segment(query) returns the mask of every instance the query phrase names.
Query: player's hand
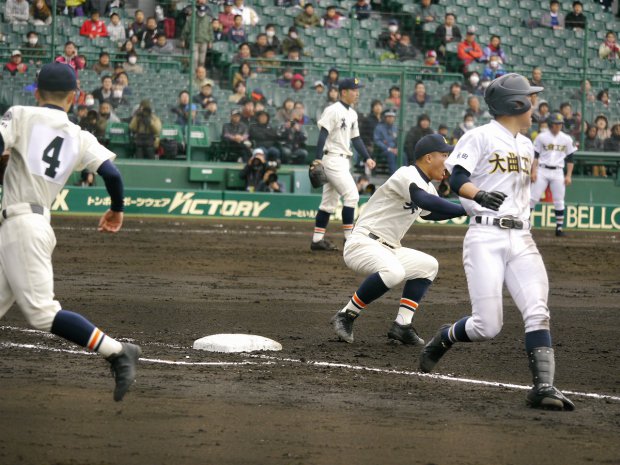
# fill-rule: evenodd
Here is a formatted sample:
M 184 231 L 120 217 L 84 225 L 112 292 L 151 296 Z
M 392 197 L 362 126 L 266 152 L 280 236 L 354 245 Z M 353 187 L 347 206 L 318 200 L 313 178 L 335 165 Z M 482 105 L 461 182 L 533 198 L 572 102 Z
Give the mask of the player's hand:
M 480 190 L 472 199 L 485 208 L 487 208 L 494 211 L 498 211 L 504 200 L 507 196 L 503 193 L 498 191 L 488 192 Z
M 98 227 L 98 231 L 102 232 L 117 233 L 121 228 L 123 220 L 123 212 L 116 212 L 109 209 L 100 219 Z
M 531 176 L 531 182 L 536 182 L 537 180 L 537 171 L 533 170 L 532 169 Z
M 371 169 L 371 170 L 375 168 L 376 164 L 376 163 L 373 159 L 369 158 L 368 158 L 365 163 L 368 168 Z
M 564 182 L 566 186 L 568 186 L 572 184 L 572 177 L 568 175 L 564 177 L 566 178 L 565 179 Z

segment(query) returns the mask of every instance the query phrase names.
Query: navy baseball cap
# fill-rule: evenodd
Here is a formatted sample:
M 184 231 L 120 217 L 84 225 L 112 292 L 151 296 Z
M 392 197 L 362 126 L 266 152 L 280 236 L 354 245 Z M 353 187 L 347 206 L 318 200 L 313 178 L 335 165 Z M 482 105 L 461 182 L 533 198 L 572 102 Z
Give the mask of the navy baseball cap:
M 560 113 L 554 113 L 550 115 L 550 116 L 547 120 L 548 125 L 549 124 L 564 124 L 564 118 L 562 114 Z
M 51 63 L 43 66 L 38 73 L 37 86 L 39 90 L 50 91 L 63 91 L 68 92 L 77 89 L 77 81 L 75 72 L 71 66 L 63 63 Z
M 361 88 L 364 85 L 361 85 L 360 80 L 357 78 L 347 78 L 339 81 L 339 90 L 352 90 Z
M 445 152 L 450 153 L 454 148 L 454 146 L 448 144 L 445 138 L 440 134 L 432 134 L 425 136 L 416 143 L 414 151 L 414 156 L 416 160 L 421 157 L 430 153 L 435 152 Z

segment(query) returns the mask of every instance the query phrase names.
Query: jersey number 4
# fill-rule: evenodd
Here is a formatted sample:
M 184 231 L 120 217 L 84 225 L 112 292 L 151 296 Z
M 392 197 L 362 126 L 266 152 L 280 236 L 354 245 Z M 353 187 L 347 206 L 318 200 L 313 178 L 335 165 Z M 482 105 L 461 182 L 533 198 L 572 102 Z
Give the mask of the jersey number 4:
M 61 149 L 64 139 L 58 136 L 44 149 L 42 158 L 43 162 L 49 165 L 44 174 L 50 178 L 55 178 L 58 169 L 60 165 L 60 161 L 59 158 Z

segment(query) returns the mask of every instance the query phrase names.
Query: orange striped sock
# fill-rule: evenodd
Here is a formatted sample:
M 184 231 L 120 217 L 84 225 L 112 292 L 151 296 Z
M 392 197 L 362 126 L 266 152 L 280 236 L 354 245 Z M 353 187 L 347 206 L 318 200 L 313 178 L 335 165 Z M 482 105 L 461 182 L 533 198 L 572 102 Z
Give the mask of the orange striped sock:
M 351 235 L 353 228 L 353 224 L 343 224 L 343 230 L 345 239 L 348 239 Z
M 87 348 L 92 351 L 96 352 L 106 357 L 119 353 L 122 349 L 121 343 L 110 337 L 97 328 L 95 328 L 92 332 L 87 344 Z
M 398 314 L 395 321 L 401 325 L 406 325 L 411 324 L 414 314 L 418 307 L 418 303 L 410 299 L 404 298 L 400 298 L 400 304 Z
M 350 300 L 347 304 L 341 311 L 343 312 L 349 310 L 355 313 L 359 313 L 368 306 L 358 297 L 357 293 L 354 293 L 354 294 Z
M 312 241 L 314 242 L 318 242 L 323 239 L 326 232 L 326 228 L 315 227 L 314 230 Z

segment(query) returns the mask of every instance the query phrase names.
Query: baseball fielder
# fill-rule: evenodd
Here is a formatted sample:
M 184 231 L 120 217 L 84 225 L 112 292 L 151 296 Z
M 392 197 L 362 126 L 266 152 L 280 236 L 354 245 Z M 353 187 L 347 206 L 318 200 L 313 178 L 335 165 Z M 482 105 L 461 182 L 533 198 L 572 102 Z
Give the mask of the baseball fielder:
M 401 167 L 374 193 L 357 221 L 350 238 L 346 240 L 344 250 L 344 261 L 351 270 L 368 276 L 351 298 L 345 307 L 332 318 L 332 324 L 337 335 L 346 342 L 353 342 L 353 322 L 368 305 L 404 280 L 405 284 L 396 319 L 388 332 L 388 337 L 406 344 L 423 346 L 424 342 L 418 335 L 412 323 L 413 316 L 425 294 L 438 272 L 438 262 L 434 257 L 419 251 L 403 247 L 400 243 L 405 234 L 419 216 L 428 220 L 442 220 L 465 215 L 463 207 L 439 198 L 431 180 L 442 180 L 445 171 L 444 162 L 453 148 L 440 134 L 426 135 L 415 146 L 415 165 Z
M 554 204 L 556 223 L 556 236 L 560 237 L 565 235 L 563 229 L 565 205 L 564 200 L 566 187 L 572 183 L 572 174 L 574 165 L 572 156 L 577 150 L 570 135 L 566 134 L 561 130 L 564 123 L 564 119 L 562 113 L 553 113 L 548 121 L 549 125 L 549 131 L 540 133 L 534 141 L 535 159 L 532 166 L 531 181 L 532 179 L 530 207 L 533 210 L 547 187 L 550 186 Z M 566 175 L 564 175 L 564 167 L 566 163 Z
M 320 132 L 317 144 L 316 158 L 321 159 L 328 182 L 323 187 L 322 200 L 316 216 L 314 232 L 311 245 L 311 251 L 334 251 L 338 248 L 331 242 L 324 238 L 330 215 L 335 211 L 339 197 L 343 196 L 342 222 L 345 240 L 349 237 L 353 228 L 355 209 L 359 200 L 359 194 L 354 180 L 350 172 L 350 160 L 353 154 L 350 148 L 351 142 L 359 154 L 363 156 L 367 167 L 372 170 L 375 166 L 375 162 L 370 157 L 360 136 L 356 112 L 353 108 L 359 98 L 360 81 L 356 78 L 342 79 L 339 84 L 340 100 L 325 109 L 318 122 Z
M 532 107 L 529 95 L 543 91 L 542 87 L 531 86 L 525 77 L 512 73 L 493 80 L 485 92 L 485 100 L 494 119 L 489 123 L 466 133 L 459 141 L 445 164 L 451 173 L 450 182 L 452 189 L 460 195 L 464 207 L 470 217 L 470 225 L 464 240 L 463 259 L 472 306 L 472 314 L 451 325 L 444 325 L 424 348 L 420 360 L 420 370 L 429 373 L 455 342 L 483 341 L 494 338 L 501 330 L 503 320 L 502 299 L 502 288 L 505 284 L 522 315 L 525 328 L 525 346 L 534 385 L 527 395 L 527 402 L 531 407 L 573 410 L 575 405 L 553 386 L 555 365 L 550 332 L 548 299 L 548 278 L 543 262 L 529 230 L 530 171 L 534 157 L 534 148 L 531 141 L 518 131 L 531 126 Z
M 114 400 L 120 401 L 135 379 L 136 366 L 141 350 L 137 345 L 119 342 L 104 333 L 81 315 L 61 308 L 60 303 L 54 299 L 52 257 L 56 239 L 50 224 L 50 206 L 72 172 L 86 168 L 101 175 L 111 198 L 111 207 L 99 221 L 99 231 L 115 233 L 120 230 L 123 218 L 123 187 L 121 175 L 112 162 L 115 155 L 99 144 L 94 136 L 69 121 L 66 113 L 71 107 L 77 86 L 75 72 L 66 64 L 55 63 L 42 66 L 38 78 L 38 90 L 34 93 L 40 107 L 13 106 L 0 120 L 0 154 L 6 147 L 11 152 L 4 176 L 0 222 L 0 318 L 16 301 L 29 323 L 36 329 L 47 331 L 101 354 L 109 361 L 115 380 Z

